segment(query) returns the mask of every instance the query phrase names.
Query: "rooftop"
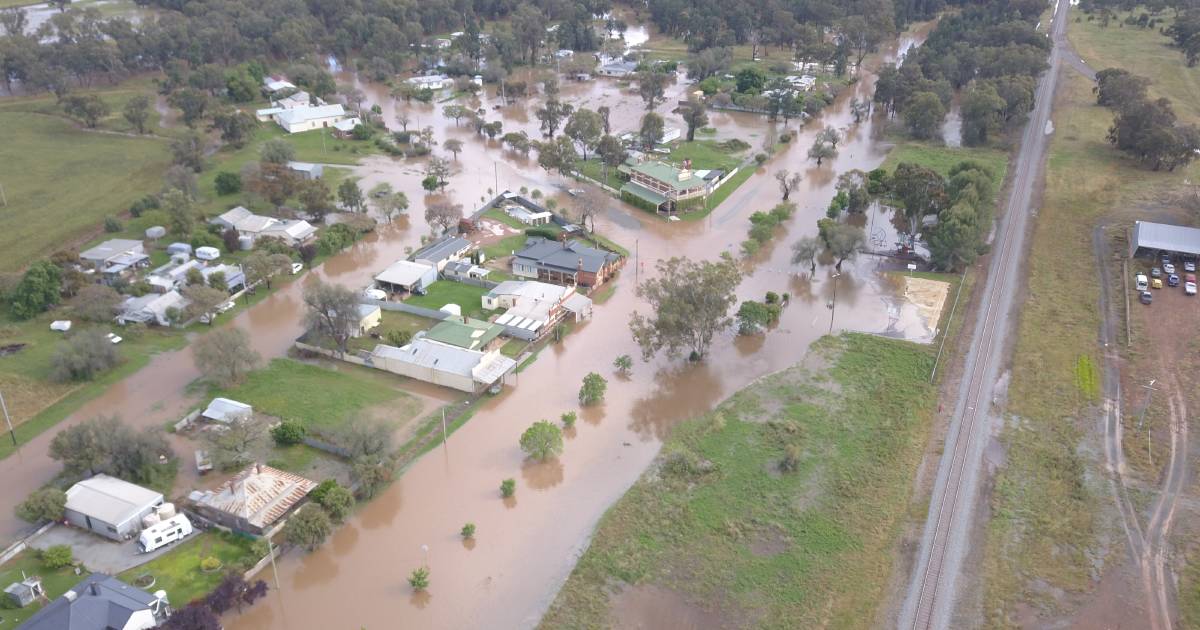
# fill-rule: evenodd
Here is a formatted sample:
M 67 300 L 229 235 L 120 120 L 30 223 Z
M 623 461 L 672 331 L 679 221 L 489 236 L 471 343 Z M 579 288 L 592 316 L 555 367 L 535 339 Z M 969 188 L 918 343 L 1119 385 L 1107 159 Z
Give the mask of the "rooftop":
M 409 344 L 399 348 L 383 344 L 377 345 L 373 352 L 374 356 L 411 363 L 423 367 L 464 376 L 471 376 L 473 370 L 479 363 L 484 353 L 478 351 L 461 348 L 422 337 L 411 340 Z
M 115 256 L 143 246 L 142 241 L 130 239 L 111 239 L 82 252 L 79 257 L 85 260 L 106 260 Z
M 451 258 L 470 248 L 471 242 L 460 237 L 454 236 L 446 236 L 415 252 L 412 256 L 413 260 L 424 260 L 437 263 Z
M 219 397 L 212 400 L 203 413 L 203 417 L 219 422 L 228 423 L 236 419 L 240 419 L 249 416 L 252 412 L 252 406 L 235 400 Z
M 305 497 L 318 484 L 301 476 L 259 464 L 253 464 L 213 491 L 205 491 L 195 500 L 198 504 L 239 517 L 259 528 L 267 528 Z
M 163 495 L 155 491 L 103 474 L 98 474 L 90 478 L 80 481 L 66 491 L 67 499 L 66 508 L 92 517 L 113 525 L 118 525 L 139 514 L 146 507 L 162 502 Z
M 325 118 L 340 117 L 345 115 L 345 111 L 341 103 L 314 107 L 298 107 L 274 114 L 281 124 L 295 124 Z
M 691 170 L 683 170 L 671 165 L 657 161 L 648 161 L 637 164 L 631 165 L 630 169 L 670 186 L 677 190 L 690 190 L 704 185 L 704 181 L 700 177 L 695 177 Z
M 620 190 L 630 194 L 656 206 L 659 206 L 667 201 L 666 197 L 660 194 L 636 183 L 631 181 L 624 184 Z
M 469 318 L 450 317 L 442 321 L 429 330 L 426 334 L 426 338 L 443 343 L 471 350 L 480 350 L 485 347 L 502 333 L 503 327 L 485 321 Z
M 56 599 L 31 617 L 21 626 L 22 630 L 107 630 L 111 628 L 124 628 L 132 615 L 136 612 L 155 609 L 157 597 L 106 574 L 92 573 L 77 584 L 65 595 Z
M 1133 248 L 1143 248 L 1183 253 L 1196 255 L 1200 255 L 1200 229 L 1182 226 L 1141 221 L 1137 221 L 1134 226 L 1133 239 Z
M 386 283 L 406 287 L 410 287 L 416 284 L 433 269 L 430 265 L 406 260 L 399 260 L 394 263 L 375 276 L 375 280 Z
M 532 237 L 527 240 L 526 247 L 515 254 L 517 258 L 531 259 L 544 266 L 573 271 L 578 270 L 593 273 L 601 271 L 605 265 L 614 262 L 618 259 L 618 255 L 588 246 L 577 240 L 570 240 L 564 243 L 537 237 Z

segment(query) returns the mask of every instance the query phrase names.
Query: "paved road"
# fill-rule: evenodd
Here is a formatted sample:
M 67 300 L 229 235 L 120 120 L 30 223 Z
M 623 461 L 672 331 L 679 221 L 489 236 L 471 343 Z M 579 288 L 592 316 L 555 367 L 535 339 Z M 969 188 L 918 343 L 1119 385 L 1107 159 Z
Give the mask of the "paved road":
M 1014 299 L 1021 287 L 1021 263 L 1025 253 L 1027 225 L 1034 211 L 1035 191 L 1040 189 L 1048 142 L 1047 130 L 1058 76 L 1064 55 L 1066 19 L 1070 2 L 1059 0 L 1051 27 L 1052 48 L 1048 70 L 1039 81 L 1035 109 L 1031 112 L 1016 159 L 1012 184 L 993 247 L 993 254 L 976 325 L 972 334 L 966 363 L 935 484 L 920 549 L 900 619 L 900 628 L 939 629 L 950 627 L 963 562 L 972 542 L 969 535 L 976 507 L 983 451 L 993 427 L 995 388 L 1016 317 L 1013 311 Z

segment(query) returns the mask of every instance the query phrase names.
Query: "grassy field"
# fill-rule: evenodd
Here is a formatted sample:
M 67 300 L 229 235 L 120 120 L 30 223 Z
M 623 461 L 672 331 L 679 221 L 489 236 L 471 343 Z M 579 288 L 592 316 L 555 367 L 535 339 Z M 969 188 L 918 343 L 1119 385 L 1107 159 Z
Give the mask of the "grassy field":
M 605 169 L 603 163 L 597 158 L 586 160 L 582 160 L 577 163 L 579 172 L 584 176 L 597 182 L 602 183 L 612 188 L 619 190 L 624 183 L 620 176 L 616 168 L 607 168 L 607 177 L 605 177 Z
M 716 141 L 699 139 L 692 142 L 679 142 L 672 150 L 666 160 L 680 166 L 684 160 L 692 160 L 692 169 L 714 169 L 731 170 L 739 165 L 742 161 L 736 156 L 746 150 L 733 152 L 725 149 Z
M 36 550 L 25 550 L 0 567 L 0 582 L 5 586 L 23 580 L 22 575 L 31 576 L 41 576 L 42 584 L 48 598 L 52 600 L 59 597 L 82 580 L 84 576 L 76 576 L 72 567 L 52 569 L 45 566 L 39 559 Z M 41 603 L 35 603 L 23 609 L 10 609 L 0 606 L 0 628 L 15 628 L 43 607 Z
M 991 171 L 995 184 L 994 188 L 998 193 L 1006 176 L 1008 163 L 1008 152 L 986 147 L 948 147 L 940 145 L 930 145 L 906 139 L 890 151 L 881 168 L 891 173 L 899 163 L 911 162 L 931 169 L 946 177 L 951 168 L 963 161 L 970 160 L 979 163 Z
M 909 502 L 912 479 L 926 440 L 934 397 L 928 376 L 932 361 L 931 348 L 873 336 L 848 334 L 823 339 L 813 346 L 812 373 L 799 365 L 756 382 L 720 405 L 713 413 L 682 423 L 667 440 L 656 463 L 603 518 L 591 544 L 542 622 L 542 627 L 601 627 L 609 625 L 614 596 L 624 588 L 655 586 L 676 592 L 696 608 L 718 616 L 723 626 L 773 628 L 869 626 L 890 576 L 891 562 L 879 561 L 893 555 Z M 796 471 L 784 472 L 779 468 L 789 446 L 797 453 Z
M 104 218 L 124 211 L 132 201 L 161 187 L 162 177 L 169 163 L 168 144 L 160 139 L 131 137 L 82 131 L 65 119 L 38 114 L 0 110 L 0 128 L 6 129 L 5 141 L 0 144 L 0 162 L 21 165 L 19 174 L 11 170 L 0 178 L 7 204 L 0 213 L 0 271 L 16 271 L 37 258 L 50 254 L 98 229 Z
M 346 365 L 336 371 L 288 359 L 274 359 L 264 368 L 251 373 L 243 384 L 228 390 L 213 391 L 213 395 L 228 397 L 251 405 L 258 411 L 282 418 L 299 420 L 309 427 L 324 429 L 335 428 L 355 414 L 375 405 L 388 403 L 388 418 L 399 424 L 407 423 L 422 407 L 417 400 L 395 388 L 395 380 L 382 373 Z
M 131 584 L 139 576 L 149 574 L 155 577 L 154 590 L 165 589 L 174 608 L 182 608 L 188 603 L 205 596 L 220 583 L 226 569 L 235 566 L 251 565 L 258 560 L 251 551 L 252 540 L 246 537 L 217 531 L 199 533 L 167 553 L 146 564 L 122 573 L 117 577 Z M 222 570 L 207 572 L 200 570 L 201 559 L 212 556 L 220 560 L 223 566 Z
M 1017 624 L 1014 607 L 1019 603 L 1039 608 L 1057 606 L 1050 590 L 1082 591 L 1090 587 L 1100 526 L 1096 519 L 1098 501 L 1108 501 L 1107 491 L 1085 477 L 1085 470 L 1099 470 L 1098 456 L 1079 447 L 1088 427 L 1093 424 L 1093 393 L 1080 388 L 1076 370 L 1080 362 L 1100 363 L 1097 341 L 1099 289 L 1094 281 L 1064 282 L 1063 277 L 1096 278 L 1090 232 L 1102 218 L 1135 215 L 1138 204 L 1167 192 L 1196 174 L 1196 165 L 1173 173 L 1147 171 L 1119 154 L 1104 140 L 1113 114 L 1095 105 L 1090 82 L 1067 68 L 1059 85 L 1047 171 L 1045 196 L 1034 227 L 1025 292 L 1012 369 L 1013 378 L 1008 396 L 1011 411 L 1022 419 L 1001 436 L 1007 448 L 1007 466 L 999 471 L 993 495 L 984 564 L 987 582 L 984 605 L 990 627 L 1010 627 Z M 1185 69 L 1177 54 L 1165 61 L 1148 50 L 1150 35 L 1114 25 L 1103 45 L 1135 73 L 1148 75 L 1156 64 L 1167 63 L 1179 77 Z M 1091 24 L 1071 23 L 1071 38 L 1095 36 Z M 1190 107 L 1200 101 L 1200 91 L 1188 87 Z M 1132 40 L 1144 42 L 1141 48 L 1127 48 Z
M 427 296 L 413 295 L 404 302 L 410 305 L 437 310 L 448 304 L 457 304 L 461 309 L 463 315 L 486 320 L 487 311 L 482 308 L 482 297 L 488 293 L 488 289 L 463 283 L 450 281 L 439 281 L 430 285 L 427 290 Z

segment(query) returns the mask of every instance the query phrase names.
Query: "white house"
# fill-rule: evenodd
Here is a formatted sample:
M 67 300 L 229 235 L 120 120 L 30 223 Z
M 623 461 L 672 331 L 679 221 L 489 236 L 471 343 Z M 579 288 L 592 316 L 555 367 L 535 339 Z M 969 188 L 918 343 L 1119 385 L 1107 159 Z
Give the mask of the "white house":
M 289 89 L 296 89 L 295 85 L 288 81 L 277 77 L 264 77 L 263 80 L 264 87 L 269 94 L 274 94 L 281 91 Z
M 255 214 L 243 206 L 238 206 L 209 221 L 223 228 L 237 230 L 243 249 L 250 249 L 259 238 L 266 237 L 278 238 L 292 246 L 305 243 L 315 235 L 317 229 L 305 220 L 282 220 Z
M 454 80 L 446 75 L 439 74 L 437 75 L 416 76 L 406 79 L 406 82 L 420 89 L 441 90 L 453 86 Z
M 300 107 L 285 110 L 274 114 L 274 121 L 288 133 L 295 133 L 313 130 L 332 126 L 346 116 L 345 110 L 341 104 L 332 104 L 332 105 Z
M 433 265 L 405 260 L 399 260 L 394 263 L 374 277 L 376 288 L 392 293 L 409 292 L 427 287 L 437 280 L 438 270 Z
M 637 63 L 617 59 L 619 60 L 610 61 L 599 66 L 595 73 L 602 76 L 617 78 L 623 78 L 631 75 L 636 71 Z
M 190 302 L 175 290 L 170 290 L 163 294 L 151 293 L 138 297 L 131 297 L 126 299 L 122 306 L 122 312 L 117 318 L 118 324 L 140 323 L 155 324 L 168 327 L 171 323 L 170 315 L 172 311 L 181 312 Z
M 381 344 L 376 346 L 371 357 L 373 365 L 380 369 L 435 384 L 467 392 L 476 392 L 493 385 L 516 366 L 516 361 L 503 355 L 497 349 L 486 352 L 471 350 L 427 339 L 422 336 L 416 338 L 409 344 L 399 348 Z
M 307 92 L 303 91 L 299 91 L 284 97 L 274 100 L 272 104 L 274 107 L 282 110 L 304 108 L 316 105 L 321 106 L 326 104 L 322 99 L 315 99 Z

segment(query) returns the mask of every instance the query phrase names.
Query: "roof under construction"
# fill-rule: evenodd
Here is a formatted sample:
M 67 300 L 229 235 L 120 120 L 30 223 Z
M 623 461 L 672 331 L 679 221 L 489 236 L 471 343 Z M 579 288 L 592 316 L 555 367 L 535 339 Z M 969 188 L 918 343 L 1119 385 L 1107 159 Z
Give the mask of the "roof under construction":
M 267 528 L 286 513 L 316 487 L 316 483 L 298 475 L 261 464 L 253 464 L 223 484 L 215 491 L 205 492 L 195 499 L 196 503 L 218 511 L 229 513 L 259 528 Z

